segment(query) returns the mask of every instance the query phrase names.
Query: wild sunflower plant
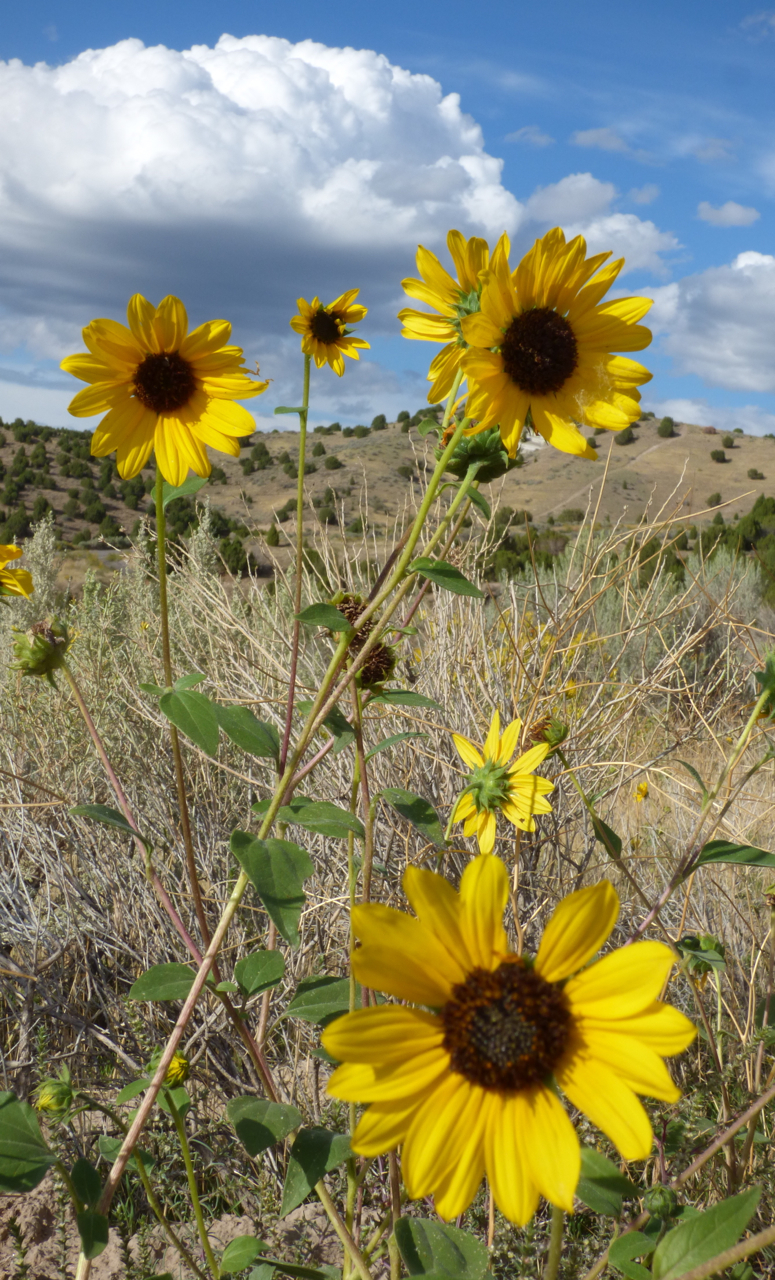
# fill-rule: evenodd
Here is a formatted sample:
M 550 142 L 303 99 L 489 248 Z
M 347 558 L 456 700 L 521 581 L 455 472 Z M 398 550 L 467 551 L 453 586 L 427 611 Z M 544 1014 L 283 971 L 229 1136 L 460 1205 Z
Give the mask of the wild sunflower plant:
M 430 398 L 445 397 L 434 468 L 416 514 L 364 595 L 342 591 L 304 605 L 304 467 L 312 365 L 342 374 L 368 343 L 353 331 L 367 314 L 352 288 L 330 304 L 300 299 L 290 326 L 302 337 L 302 404 L 274 411 L 298 415 L 300 429 L 292 621 L 281 729 L 243 705 L 223 706 L 201 691 L 202 674 L 174 672 L 170 637 L 165 506 L 210 473 L 208 446 L 236 456 L 254 421 L 240 403 L 268 386 L 250 376 L 225 320 L 192 329 L 180 299 L 130 299 L 127 325 L 96 319 L 83 330 L 88 354 L 67 357 L 62 366 L 90 385 L 70 405 L 77 417 L 104 413 L 91 440 L 96 457 L 115 453 L 120 474 L 133 477 L 156 455 L 155 524 L 160 624 L 159 683 L 142 686 L 167 721 L 187 882 L 175 885 L 122 786 L 75 674 L 68 631 L 57 619 L 42 620 L 16 641 L 16 669 L 69 692 L 88 729 L 117 806 L 80 804 L 70 812 L 131 840 L 181 957 L 138 974 L 129 1001 L 177 1001 L 175 1028 L 128 1080 L 114 1097 L 79 1088 L 67 1068 L 41 1079 L 33 1095 L 38 1114 L 10 1091 L 0 1096 L 0 1187 L 29 1192 L 54 1167 L 73 1201 L 81 1243 L 76 1280 L 85 1280 L 108 1239 L 111 1208 L 123 1179 L 139 1179 L 151 1210 L 191 1275 L 286 1274 L 329 1280 L 333 1269 L 276 1257 L 252 1234 L 215 1250 L 187 1122 L 197 1065 L 180 1045 L 199 1002 L 222 1006 L 249 1091 L 229 1098 L 224 1118 L 244 1148 L 246 1172 L 272 1148 L 274 1169 L 285 1171 L 282 1214 L 317 1195 L 341 1245 L 341 1279 L 425 1274 L 475 1280 L 489 1274 L 497 1222 L 542 1239 L 544 1280 L 565 1274 L 564 1221 L 579 1210 L 615 1220 L 615 1232 L 585 1278 L 613 1271 L 632 1277 L 715 1275 L 775 1240 L 773 1227 L 737 1243 L 756 1207 L 739 1156 L 749 1154 L 760 1113 L 775 1096 L 774 1067 L 745 1113 L 733 1117 L 725 1090 L 717 1134 L 676 1176 L 665 1172 L 664 1137 L 680 1095 L 673 1066 L 695 1039 L 697 1027 L 677 1003 L 696 1008 L 713 1066 L 723 1074 L 722 1045 L 705 1013 L 700 980 L 719 952 L 674 934 L 663 909 L 708 859 L 745 862 L 744 851 L 711 840 L 740 759 L 775 703 L 775 660 L 760 674 L 758 698 L 715 783 L 704 784 L 692 836 L 657 901 L 648 900 L 615 832 L 602 819 L 573 766 L 574 735 L 556 714 L 524 725 L 514 706 L 491 709 L 473 725 L 449 724 L 447 831 L 431 800 L 394 786 L 373 795 L 370 758 L 399 739 L 369 745 L 366 712 L 372 705 L 423 706 L 423 696 L 400 685 L 402 648 L 431 586 L 485 602 L 485 593 L 454 564 L 456 540 L 471 507 L 490 511 L 480 489 L 514 465 L 524 430 L 581 459 L 595 456 L 579 431 L 586 424 L 617 430 L 637 417 L 638 391 L 650 373 L 621 353 L 647 346 L 646 299 L 602 300 L 622 267 L 555 228 L 512 269 L 505 234 L 495 247 L 449 232 L 455 278 L 422 246 L 407 293 L 437 312 L 402 311 L 405 336 L 444 344 L 429 368 Z M 300 989 L 283 1014 L 319 1023 L 329 1102 L 325 1129 L 289 1103 L 267 1037 L 268 1011 L 283 970 L 283 948 L 298 948 L 306 880 L 316 872 L 303 840 L 310 832 L 347 845 L 350 942 L 348 982 Z M 250 756 L 270 762 L 274 778 L 247 828 L 231 832 L 232 879 L 216 921 L 198 867 L 185 763 L 191 748 L 214 756 L 221 731 Z M 579 792 L 609 869 L 555 903 L 532 950 L 520 900 L 521 833 L 552 841 L 550 820 L 569 786 Z M 143 1142 L 162 1109 L 179 1143 L 197 1238 L 196 1248 L 169 1217 Z M 385 816 L 420 839 L 389 904 L 374 899 L 375 829 Z M 266 913 L 261 947 L 224 961 L 229 932 L 249 889 Z M 703 1215 L 677 1197 L 716 1153 L 725 1161 L 727 1194 Z M 344 748 L 353 753 L 349 807 L 315 798 L 315 773 Z M 113 1135 L 71 1165 L 59 1154 L 58 1128 L 89 1119 Z M 14 546 L 0 548 L 0 592 L 26 598 L 34 588 Z M 326 668 L 312 699 L 297 697 L 301 645 L 319 646 Z M 615 880 L 628 883 L 643 909 L 623 928 Z M 378 1211 L 368 1234 L 361 1212 L 369 1198 Z

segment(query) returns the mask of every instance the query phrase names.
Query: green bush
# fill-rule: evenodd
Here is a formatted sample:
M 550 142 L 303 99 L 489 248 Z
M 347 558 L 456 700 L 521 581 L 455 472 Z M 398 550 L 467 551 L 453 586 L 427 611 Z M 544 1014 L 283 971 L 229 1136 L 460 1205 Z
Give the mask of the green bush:
M 755 468 L 750 468 L 747 473 L 748 478 L 752 480 L 762 480 L 765 478 L 762 472 Z
M 662 438 L 670 438 L 675 434 L 674 429 L 674 421 L 672 417 L 666 416 L 660 422 L 657 429 L 658 436 Z
M 401 428 L 402 433 L 407 434 L 409 433 L 412 425 L 411 420 L 408 418 L 402 421 Z
M 30 535 L 31 531 L 30 519 L 24 503 L 21 502 L 13 513 L 8 516 L 0 532 L 0 543 L 8 544 L 26 537 Z
M 332 455 L 330 455 L 325 458 L 324 469 L 331 471 L 341 469 L 343 465 L 339 458 Z
M 371 426 L 372 430 L 382 430 L 386 429 L 387 423 L 386 416 L 383 414 L 377 414 L 372 421 Z
M 100 534 L 103 538 L 112 540 L 122 535 L 121 528 L 113 516 L 108 513 L 100 523 L 99 530 Z
M 364 438 L 370 435 L 370 428 L 367 428 L 364 424 L 359 424 L 354 427 L 353 434 L 355 438 Z
M 64 506 L 63 511 L 65 516 L 72 519 L 78 518 L 81 513 L 81 507 L 76 497 L 70 497 Z
M 722 441 L 723 448 L 731 450 L 735 447 L 736 443 L 732 434 L 727 433 L 723 436 Z
M 560 512 L 557 518 L 560 523 L 578 524 L 582 523 L 585 517 L 585 511 L 580 508 L 567 508 Z
M 725 453 L 723 449 L 715 449 L 711 451 L 710 456 L 713 461 L 717 463 L 724 463 L 727 461 Z
M 333 506 L 321 506 L 317 513 L 319 522 L 323 525 L 332 525 L 337 523 L 338 519 L 336 511 Z
M 320 442 L 316 442 L 313 446 L 311 452 L 313 457 L 317 457 L 322 456 L 326 454 L 326 450 L 324 445 Z
M 106 509 L 100 500 L 91 501 L 84 509 L 84 518 L 91 524 L 100 524 L 105 517 L 107 513 Z
M 362 534 L 364 531 L 364 523 L 361 516 L 357 516 L 345 526 L 347 532 L 353 534 Z
M 722 496 L 720 492 L 714 492 L 708 497 L 707 502 L 708 507 L 712 507 L 719 506 L 722 501 Z
M 274 523 L 272 523 L 264 536 L 264 540 L 269 547 L 278 547 L 280 543 L 280 536 L 279 531 Z
M 283 473 L 290 478 L 294 479 L 298 477 L 298 470 L 296 464 L 289 460 L 283 466 Z
M 210 479 L 212 483 L 228 484 L 228 477 L 225 471 L 219 466 L 213 466 L 212 469 Z
M 403 410 L 398 413 L 396 421 L 400 423 L 406 422 L 410 419 L 410 415 L 407 410 Z
M 628 426 L 615 435 L 615 444 L 623 446 L 628 445 L 634 441 L 635 437 L 631 426 Z
M 413 467 L 407 464 L 402 464 L 396 469 L 398 475 L 406 479 L 412 479 L 414 472 Z

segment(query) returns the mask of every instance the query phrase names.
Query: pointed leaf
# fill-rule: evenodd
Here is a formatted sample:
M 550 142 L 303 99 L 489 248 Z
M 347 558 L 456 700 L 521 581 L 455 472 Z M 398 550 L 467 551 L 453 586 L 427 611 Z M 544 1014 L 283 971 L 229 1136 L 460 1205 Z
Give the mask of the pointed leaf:
M 381 793 L 382 797 L 403 817 L 407 820 L 427 839 L 440 848 L 446 847 L 447 842 L 437 812 L 427 800 L 401 788 L 384 788 Z
M 708 794 L 706 786 L 698 772 L 692 765 L 687 762 L 682 760 L 678 760 L 677 763 L 681 764 L 694 779 L 698 784 L 700 788 L 702 799 L 706 801 Z
M 408 732 L 400 733 L 387 738 L 368 751 L 365 756 L 366 762 L 381 752 L 390 748 L 402 742 L 418 738 L 424 738 L 429 736 L 425 733 L 410 731 Z
M 202 683 L 206 680 L 206 676 L 201 673 L 193 672 L 179 677 L 174 683 L 173 689 L 178 690 L 186 690 Z
M 163 491 L 163 506 L 165 510 L 170 502 L 179 497 L 190 496 L 198 492 L 207 483 L 207 479 L 196 476 L 190 476 L 179 486 L 173 487 L 165 481 Z M 155 505 L 157 501 L 157 485 L 154 485 L 150 492 L 150 499 Z
M 151 1001 L 162 1000 L 186 1000 L 195 979 L 195 971 L 186 964 L 175 962 L 155 965 L 139 977 L 130 989 L 129 998 L 135 1000 Z
M 615 1239 L 609 1247 L 608 1263 L 631 1280 L 651 1280 L 651 1269 L 633 1260 L 639 1257 L 648 1256 L 653 1253 L 656 1241 L 640 1231 L 634 1231 Z
M 280 751 L 280 741 L 278 732 L 274 725 L 260 721 L 248 707 L 240 706 L 225 706 L 215 705 L 215 711 L 217 719 L 221 727 L 230 739 L 245 752 L 260 758 L 277 759 Z
M 301 1128 L 291 1149 L 280 1212 L 282 1218 L 301 1204 L 324 1174 L 336 1168 L 352 1155 L 348 1136 L 337 1134 L 323 1128 Z
M 622 849 L 622 840 L 602 819 L 593 814 L 591 818 L 593 828 L 596 838 L 604 847 L 612 860 L 617 860 L 621 857 Z
M 481 1280 L 488 1268 L 489 1254 L 485 1245 L 467 1232 L 431 1219 L 402 1217 L 396 1223 L 395 1234 L 400 1253 L 410 1275 L 429 1275 L 454 1277 L 454 1280 Z
M 145 1091 L 148 1087 L 150 1083 L 150 1077 L 142 1077 L 131 1082 L 122 1088 L 116 1096 L 115 1100 L 117 1104 L 123 1104 L 130 1101 L 139 1094 Z
M 348 1012 L 350 996 L 349 979 L 329 976 L 303 979 L 298 985 L 295 995 L 285 1011 L 286 1015 L 296 1017 L 305 1021 L 321 1025 L 325 1025 L 335 1017 Z
M 464 576 L 457 568 L 445 561 L 426 557 L 420 557 L 411 563 L 408 567 L 409 574 L 415 572 L 441 587 L 453 593 L 483 599 L 485 594 Z
M 693 869 L 699 866 L 716 863 L 727 863 L 741 865 L 774 867 L 775 863 L 775 854 L 751 846 L 741 845 L 722 840 L 714 840 L 705 844 Z
M 335 839 L 347 838 L 350 831 L 362 839 L 365 835 L 363 824 L 358 817 L 346 810 L 328 801 L 317 801 L 301 796 L 295 796 L 289 804 L 280 808 L 277 815 L 279 821 L 298 824 L 316 833 L 325 835 Z
M 214 755 L 218 749 L 219 733 L 218 719 L 215 706 L 204 694 L 191 690 L 177 690 L 163 694 L 159 703 L 161 710 L 174 725 L 204 751 L 209 755 Z
M 389 689 L 378 694 L 370 699 L 369 705 L 380 704 L 402 706 L 425 707 L 442 711 L 440 704 L 425 696 L 410 690 L 396 689 Z
M 113 1165 L 123 1144 L 123 1138 L 114 1138 L 103 1134 L 98 1136 L 98 1149 L 101 1155 Z M 139 1154 L 146 1172 L 150 1171 L 156 1162 L 154 1156 L 144 1149 L 140 1149 Z M 129 1157 L 128 1166 L 136 1172 L 138 1168 L 135 1156 L 136 1152 Z
M 80 805 L 72 807 L 69 811 L 71 815 L 89 818 L 104 825 L 110 826 L 141 840 L 146 849 L 151 850 L 151 843 L 140 834 L 126 819 L 122 813 L 108 806 L 100 804 Z
M 81 1243 L 81 1250 L 85 1258 L 92 1259 L 100 1255 L 107 1246 L 109 1237 L 108 1218 L 92 1209 L 88 1209 L 76 1215 L 77 1225 Z
M 491 518 L 491 509 L 489 504 L 479 490 L 472 488 L 468 491 L 468 497 L 473 505 L 479 509 L 487 521 Z
M 227 1115 L 236 1132 L 238 1138 L 250 1156 L 254 1157 L 283 1139 L 302 1123 L 301 1113 L 293 1106 L 275 1103 L 250 1096 L 232 1098 L 226 1105 Z
M 638 1191 L 634 1184 L 620 1173 L 616 1165 L 592 1147 L 581 1145 L 581 1173 L 576 1192 L 577 1197 L 596 1213 L 615 1218 L 621 1215 L 623 1197 L 632 1197 L 638 1195 Z
M 267 912 L 282 936 L 295 948 L 299 943 L 298 925 L 305 900 L 302 883 L 314 873 L 314 865 L 306 852 L 293 842 L 276 839 L 259 840 L 237 829 L 231 836 L 231 849 L 256 890 Z
M 275 415 L 284 414 L 300 414 L 305 412 L 304 407 L 296 407 L 278 406 L 273 411 Z
M 94 1208 L 98 1203 L 101 1193 L 101 1178 L 95 1167 L 87 1159 L 79 1158 L 73 1166 L 70 1172 L 70 1177 L 77 1196 L 84 1206 L 88 1208 Z
M 0 1192 L 15 1193 L 29 1192 L 41 1182 L 48 1169 L 56 1163 L 56 1154 L 49 1149 L 43 1138 L 34 1110 L 28 1103 L 20 1101 L 12 1092 L 0 1092 Z
M 157 1101 L 159 1108 L 167 1114 L 172 1115 L 170 1100 L 181 1117 L 185 1116 L 191 1105 L 190 1095 L 183 1085 L 172 1087 L 162 1088 L 158 1096 Z
M 227 1275 L 244 1270 L 261 1254 L 265 1252 L 267 1247 L 265 1243 L 253 1235 L 241 1235 L 232 1240 L 227 1246 L 222 1255 L 219 1266 L 221 1275 Z
M 323 603 L 317 603 L 308 607 L 295 616 L 306 626 L 315 627 L 323 627 L 336 632 L 344 632 L 352 630 L 351 624 L 343 614 L 334 606 Z
M 161 696 L 166 690 L 164 688 L 152 683 L 140 683 L 138 687 L 144 692 L 157 696 Z
M 652 1266 L 653 1280 L 674 1280 L 683 1273 L 701 1265 L 734 1245 L 739 1239 L 756 1210 L 762 1191 L 761 1187 L 753 1187 L 742 1193 L 722 1201 L 705 1212 L 674 1228 L 665 1235 L 655 1250 Z
M 348 746 L 355 740 L 355 732 L 352 725 L 338 707 L 334 707 L 330 713 L 323 719 L 323 724 L 329 731 L 335 740 L 332 752 L 335 755 Z M 300 712 L 305 715 L 309 714 L 313 704 L 311 700 L 300 700 L 297 705 Z
M 237 962 L 233 971 L 240 988 L 246 996 L 251 996 L 273 988 L 283 979 L 285 963 L 282 953 L 276 950 L 261 950 L 249 955 Z

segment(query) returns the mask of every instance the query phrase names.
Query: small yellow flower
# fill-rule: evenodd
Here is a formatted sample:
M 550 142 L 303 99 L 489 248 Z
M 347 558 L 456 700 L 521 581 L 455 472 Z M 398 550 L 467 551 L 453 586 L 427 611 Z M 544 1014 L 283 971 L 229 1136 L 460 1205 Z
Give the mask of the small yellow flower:
M 641 803 L 649 796 L 649 789 L 647 781 L 643 780 L 638 785 L 634 794 L 634 796 L 636 803 Z
M 511 953 L 502 921 L 509 894 L 509 877 L 501 860 L 484 854 L 468 863 L 458 892 L 439 874 L 409 866 L 402 883 L 417 918 L 379 904 L 358 905 L 352 912 L 353 931 L 363 944 L 353 954 L 353 973 L 362 984 L 414 1006 L 387 1003 L 358 1010 L 334 1021 L 322 1034 L 324 1049 L 342 1062 L 329 1080 L 328 1093 L 341 1100 L 368 1105 L 352 1137 L 353 1150 L 371 1158 L 401 1146 L 403 1179 L 411 1199 L 433 1195 L 439 1216 L 450 1220 L 466 1210 L 486 1173 L 498 1207 L 509 1220 L 522 1225 L 534 1214 L 540 1196 L 571 1213 L 580 1170 L 580 1142 L 557 1092 L 607 1134 L 626 1160 L 647 1159 L 653 1143 L 652 1127 L 638 1093 L 673 1103 L 680 1096 L 662 1059 L 682 1051 L 697 1033 L 685 1016 L 657 999 L 674 961 L 670 948 L 657 941 L 640 941 L 591 963 L 615 925 L 620 901 L 608 880 L 567 896 L 554 911 L 532 962 Z
M 499 810 L 519 829 L 530 832 L 535 830 L 534 814 L 551 812 L 551 806 L 544 796 L 553 790 L 553 782 L 532 773 L 551 751 L 551 745 L 545 741 L 532 747 L 510 765 L 522 728 L 520 719 L 512 720 L 501 736 L 499 712 L 495 710 L 485 744 L 480 750 L 464 736 L 453 733 L 453 741 L 462 760 L 473 772 L 453 811 L 452 822 L 464 822 L 465 837 L 476 835 L 481 853 L 490 854 L 494 846 L 496 827 L 496 815 Z
M 301 350 L 304 354 L 313 357 L 318 368 L 327 363 L 339 377 L 345 372 L 344 355 L 359 360 L 358 349 L 370 349 L 370 343 L 353 335 L 347 326 L 361 321 L 367 313 L 367 307 L 354 302 L 360 290 L 352 288 L 325 307 L 316 295 L 310 304 L 303 298 L 298 299 L 299 314 L 293 317 L 290 322 L 291 327 L 302 336 Z
M 173 1088 L 182 1084 L 188 1079 L 190 1072 L 190 1065 L 186 1056 L 181 1051 L 176 1051 L 173 1056 L 167 1069 L 163 1085 L 168 1088 Z M 154 1075 L 162 1056 L 162 1050 L 157 1048 L 152 1055 L 149 1063 L 148 1070 L 150 1076 Z
M 63 1066 L 60 1071 L 59 1076 L 43 1079 L 33 1092 L 35 1106 L 40 1111 L 46 1112 L 55 1117 L 61 1117 L 69 1110 L 72 1105 L 74 1098 L 71 1075 L 67 1067 Z
M 29 597 L 34 590 L 31 574 L 27 570 L 19 568 L 7 569 L 7 565 L 22 556 L 23 551 L 14 545 L 0 544 L 0 596 L 16 596 Z
M 89 354 L 74 354 L 61 362 L 61 369 L 92 385 L 75 395 L 68 412 L 82 418 L 108 410 L 91 439 L 91 453 L 99 458 L 115 452 L 119 474 L 129 480 L 146 466 L 153 450 L 162 476 L 173 486 L 181 485 L 190 469 L 203 478 L 210 475 L 211 466 L 206 445 L 237 458 L 240 452 L 239 438 L 251 435 L 255 428 L 253 416 L 236 401 L 260 395 L 269 384 L 250 379 L 244 366 L 242 348 L 228 344 L 232 326 L 225 320 L 208 321 L 188 334 L 188 316 L 179 298 L 167 295 L 156 308 L 139 293 L 131 297 L 127 310 L 129 328 L 110 319 L 95 319 L 82 332 Z
M 493 254 L 477 313 L 461 318 L 462 337 L 471 345 L 461 363 L 470 385 L 466 413 L 477 421 L 472 433 L 498 424 L 508 454 L 514 457 L 526 422 L 550 444 L 564 452 L 593 459 L 598 455 L 578 429 L 579 424 L 619 431 L 640 417 L 638 385 L 651 380 L 651 372 L 631 359 L 610 353 L 615 349 L 630 351 L 643 349 L 651 340 L 651 331 L 637 323 L 651 306 L 651 300 L 638 297 L 601 301 L 623 267 L 624 258 L 604 266 L 610 252 L 586 258 L 586 243 L 580 235 L 566 244 L 564 232 L 557 227 L 538 240 L 512 273 L 506 244 L 501 243 Z

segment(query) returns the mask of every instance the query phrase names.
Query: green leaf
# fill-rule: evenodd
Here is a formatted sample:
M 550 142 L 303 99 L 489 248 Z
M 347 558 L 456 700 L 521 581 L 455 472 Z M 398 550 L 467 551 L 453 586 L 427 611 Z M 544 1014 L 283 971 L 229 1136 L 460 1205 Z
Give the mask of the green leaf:
M 100 804 L 87 805 L 73 806 L 69 811 L 71 815 L 85 817 L 105 825 L 110 826 L 139 839 L 147 849 L 151 849 L 151 843 L 140 834 L 126 819 L 122 813 L 108 806 Z
M 728 863 L 740 865 L 774 867 L 775 863 L 775 854 L 751 846 L 741 845 L 722 840 L 714 840 L 705 844 L 693 869 L 699 866 L 716 863 Z
M 113 1165 L 123 1144 L 123 1138 L 114 1138 L 103 1134 L 98 1136 L 98 1149 L 101 1155 Z M 145 1171 L 149 1172 L 155 1164 L 155 1157 L 148 1151 L 141 1148 L 139 1152 Z M 128 1161 L 128 1166 L 135 1171 L 139 1168 L 133 1152 Z
M 139 977 L 131 988 L 129 994 L 129 999 L 146 1001 L 167 1000 L 186 1000 L 195 979 L 195 971 L 186 964 L 175 962 L 155 965 Z
M 230 994 L 239 993 L 241 989 L 238 983 L 227 981 L 222 981 L 215 985 L 214 990 L 218 993 L 223 993 Z
M 247 1280 L 272 1280 L 275 1273 L 276 1267 L 269 1263 L 264 1262 L 252 1269 Z
M 144 692 L 156 696 L 160 696 L 167 690 L 164 688 L 152 683 L 140 683 L 138 687 Z
M 220 726 L 231 740 L 247 753 L 262 758 L 278 760 L 280 748 L 280 741 L 278 732 L 274 725 L 259 720 L 249 708 L 242 706 L 225 706 L 215 705 L 215 713 Z
M 57 1157 L 48 1147 L 43 1139 L 35 1112 L 29 1104 L 21 1101 L 11 1092 L 0 1092 L 0 1192 L 15 1193 L 29 1192 L 41 1182 L 48 1169 L 56 1163 Z
M 284 414 L 289 414 L 293 413 L 298 414 L 305 412 L 304 407 L 296 407 L 278 406 L 273 411 L 275 415 Z
M 677 763 L 681 764 L 694 779 L 698 784 L 700 788 L 702 799 L 706 800 L 708 796 L 707 787 L 695 767 L 683 760 L 678 760 Z
M 381 793 L 382 797 L 403 817 L 407 820 L 427 839 L 440 848 L 446 847 L 447 843 L 437 812 L 427 800 L 400 788 L 384 788 Z
M 484 599 L 484 593 L 466 578 L 457 568 L 445 561 L 426 557 L 420 557 L 408 566 L 408 573 L 415 572 L 441 587 L 455 594 Z
M 605 822 L 596 815 L 591 815 L 591 820 L 596 838 L 604 847 L 609 856 L 614 860 L 618 860 L 621 856 L 622 850 L 622 839 Z
M 276 1270 L 281 1274 L 300 1278 L 300 1280 L 341 1280 L 341 1269 L 324 1263 L 318 1268 L 289 1263 L 275 1258 L 268 1258 L 250 1273 L 248 1280 L 271 1280 L 272 1272 Z
M 267 1247 L 265 1243 L 253 1235 L 241 1235 L 232 1240 L 227 1246 L 222 1255 L 219 1266 L 221 1276 L 245 1270 L 260 1254 L 265 1252 Z
M 315 627 L 323 627 L 335 632 L 344 632 L 352 630 L 351 624 L 347 619 L 338 609 L 331 605 L 323 603 L 317 603 L 310 606 L 295 616 L 306 626 Z
M 391 736 L 379 743 L 368 752 L 365 755 L 366 762 L 381 752 L 394 746 L 402 742 L 418 738 L 423 738 L 428 737 L 428 734 L 419 732 L 408 731 Z
M 177 498 L 190 496 L 198 492 L 207 483 L 207 479 L 196 476 L 190 476 L 179 486 L 173 487 L 165 481 L 163 489 L 163 506 L 165 510 L 169 503 Z M 150 499 L 155 505 L 157 501 L 157 486 L 154 485 L 150 493 Z
M 323 1128 L 301 1128 L 291 1149 L 280 1212 L 282 1218 L 302 1203 L 318 1181 L 327 1173 L 338 1167 L 352 1155 L 348 1136 L 337 1134 Z
M 206 676 L 201 673 L 193 672 L 179 677 L 174 683 L 173 689 L 178 690 L 186 690 L 202 683 L 206 680 Z
M 171 1100 L 175 1108 L 181 1117 L 185 1116 L 191 1105 L 190 1095 L 183 1085 L 172 1087 L 162 1088 L 158 1095 L 157 1101 L 159 1108 L 167 1114 L 172 1115 L 172 1108 L 169 1104 Z
M 282 937 L 294 947 L 299 945 L 298 925 L 305 900 L 302 883 L 314 873 L 314 865 L 306 852 L 293 842 L 277 839 L 259 840 L 244 832 L 237 830 L 232 833 L 230 844 L 232 851 L 256 890 L 266 910 Z
M 441 705 L 429 698 L 410 690 L 396 689 L 391 689 L 382 692 L 370 699 L 369 705 L 381 704 L 390 705 L 420 707 L 442 710 Z
M 298 985 L 295 995 L 285 1011 L 286 1015 L 295 1017 L 314 1024 L 325 1025 L 334 1018 L 349 1011 L 349 979 L 329 976 L 303 979 Z
M 323 719 L 323 724 L 329 731 L 335 740 L 332 752 L 334 756 L 351 744 L 355 739 L 355 732 L 353 727 L 338 707 L 334 707 L 330 713 Z M 313 704 L 311 700 L 300 700 L 297 705 L 300 712 L 307 715 L 311 709 Z
M 441 1223 L 436 1220 L 404 1217 L 396 1223 L 395 1234 L 400 1253 L 410 1275 L 427 1275 L 448 1276 L 458 1280 L 481 1280 L 487 1270 L 490 1256 L 485 1245 L 467 1232 Z
M 101 1181 L 99 1173 L 89 1161 L 80 1157 L 73 1166 L 70 1172 L 70 1177 L 77 1196 L 84 1206 L 88 1208 L 94 1208 L 98 1203 L 101 1193 Z
M 634 1231 L 615 1239 L 609 1247 L 608 1261 L 611 1266 L 622 1273 L 631 1280 L 652 1280 L 651 1269 L 633 1260 L 642 1256 L 649 1256 L 655 1249 L 655 1240 L 641 1232 Z
M 279 821 L 300 825 L 311 831 L 336 839 L 346 838 L 350 832 L 361 838 L 365 836 L 363 824 L 358 817 L 346 810 L 328 801 L 317 801 L 301 796 L 295 796 L 289 804 L 280 808 L 277 815 Z
M 100 1255 L 107 1246 L 109 1237 L 108 1218 L 92 1209 L 88 1209 L 76 1215 L 77 1225 L 81 1243 L 81 1250 L 85 1258 L 92 1259 Z
M 739 1239 L 756 1210 L 761 1194 L 761 1187 L 753 1187 L 742 1193 L 720 1202 L 705 1212 L 674 1228 L 663 1237 L 655 1251 L 652 1266 L 653 1280 L 671 1280 L 711 1259 L 734 1245 Z
M 164 694 L 161 698 L 159 704 L 161 710 L 174 725 L 204 751 L 209 755 L 214 755 L 218 749 L 219 731 L 218 718 L 215 706 L 206 696 L 195 691 L 184 690 L 180 691 L 175 690 Z
M 632 1182 L 621 1174 L 615 1164 L 593 1148 L 583 1144 L 581 1148 L 581 1173 L 576 1193 L 577 1197 L 595 1213 L 618 1219 L 621 1213 L 623 1198 L 637 1196 L 639 1191 Z
M 491 518 L 491 509 L 489 504 L 479 490 L 472 488 L 468 491 L 468 497 L 473 505 L 479 509 L 487 521 Z
M 243 993 L 248 997 L 273 988 L 283 979 L 285 963 L 282 953 L 276 950 L 260 950 L 245 957 L 235 964 L 234 975 Z
M 150 1077 L 146 1076 L 133 1081 L 123 1087 L 117 1095 L 115 1100 L 117 1104 L 123 1104 L 128 1102 L 147 1089 L 150 1083 Z
M 251 1157 L 255 1157 L 284 1138 L 303 1123 L 301 1114 L 295 1107 L 249 1096 L 232 1098 L 226 1105 L 226 1112 L 240 1142 Z
M 438 433 L 440 430 L 440 425 L 434 416 L 427 416 L 419 421 L 416 427 L 417 433 L 424 437 L 434 431 Z

